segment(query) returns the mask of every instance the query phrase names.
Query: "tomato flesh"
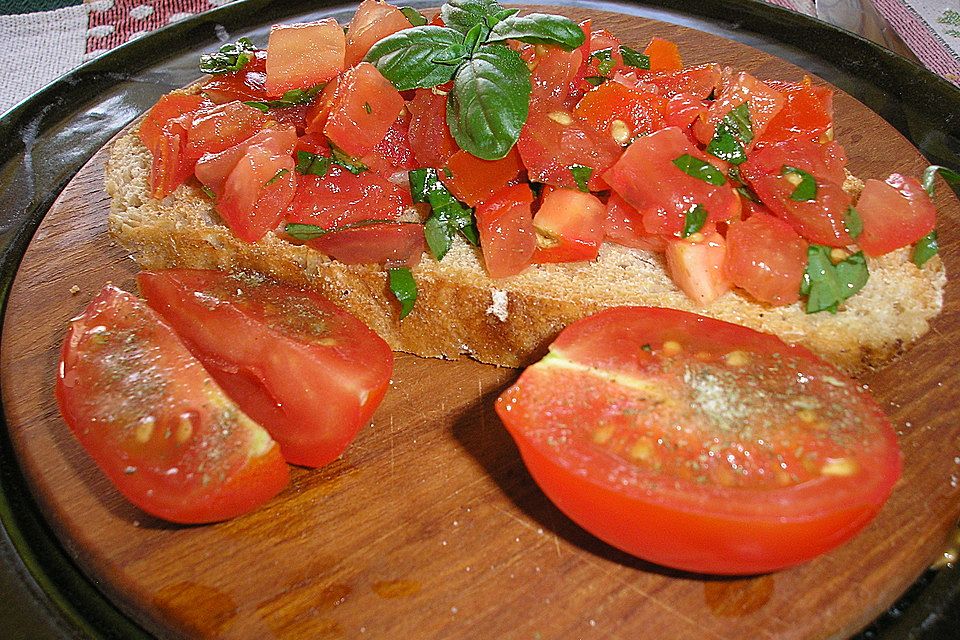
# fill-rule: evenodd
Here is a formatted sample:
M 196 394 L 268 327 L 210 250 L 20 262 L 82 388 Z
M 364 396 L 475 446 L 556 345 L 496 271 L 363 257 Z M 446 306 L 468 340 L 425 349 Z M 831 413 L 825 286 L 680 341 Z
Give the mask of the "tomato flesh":
M 350 155 L 358 157 L 370 152 L 384 137 L 397 118 L 404 105 L 403 98 L 390 82 L 370 63 L 363 62 L 341 74 L 333 95 L 323 130 L 324 134 L 338 147 Z
M 408 104 L 411 117 L 409 128 L 409 143 L 416 160 L 421 167 L 441 168 L 459 148 L 452 136 L 446 121 L 446 95 L 436 93 L 430 89 L 416 89 L 413 98 Z
M 733 284 L 745 290 L 758 300 L 776 305 L 786 305 L 798 301 L 801 282 L 807 263 L 807 243 L 784 221 L 766 213 L 756 213 L 747 219 L 730 224 L 726 233 L 727 256 L 724 268 L 727 276 Z
M 483 160 L 465 151 L 459 151 L 449 158 L 441 177 L 448 189 L 459 199 L 474 208 L 494 194 L 519 178 L 524 168 L 515 146 L 505 157 L 498 160 Z
M 260 277 L 214 271 L 190 270 L 168 270 L 138 274 L 138 283 L 149 304 L 169 322 L 208 371 L 247 414 L 264 426 L 278 443 L 288 463 L 314 467 L 325 465 L 339 457 L 372 415 L 386 391 L 392 370 L 393 356 L 387 344 L 361 322 L 317 294 L 270 282 Z
M 704 119 L 696 122 L 693 130 L 700 142 L 706 145 L 713 138 L 717 124 L 732 110 L 747 102 L 752 130 L 755 138 L 761 137 L 769 122 L 782 110 L 785 100 L 782 94 L 749 74 L 741 72 L 724 87 L 717 99 L 713 101 Z
M 532 217 L 531 208 L 533 197 L 529 188 L 525 183 L 504 189 L 479 207 L 475 212 L 485 266 L 489 275 L 494 278 L 502 278 L 520 273 L 530 265 L 537 243 Z
M 533 263 L 566 262 L 596 260 L 604 235 L 603 221 L 607 212 L 602 202 L 593 194 L 562 188 L 546 191 L 539 209 L 532 220 L 538 239 L 538 245 L 533 257 Z
M 916 179 L 893 173 L 885 182 L 868 178 L 855 208 L 863 222 L 863 231 L 856 241 L 867 255 L 878 256 L 914 243 L 930 233 L 936 225 L 936 209 L 926 192 Z
M 278 494 L 288 481 L 288 471 L 276 443 L 226 396 L 176 336 L 172 328 L 139 299 L 108 284 L 81 315 L 73 320 L 62 348 L 56 395 L 64 419 L 78 440 L 121 493 L 136 506 L 154 516 L 177 523 L 205 523 L 229 519 L 253 509 Z
M 328 229 L 366 220 L 398 220 L 405 206 L 411 204 L 409 192 L 371 171 L 363 171 L 356 175 L 338 165 L 332 165 L 324 176 L 308 175 L 299 176 L 296 191 L 285 214 L 287 222 L 316 225 Z
M 749 574 L 771 571 L 801 563 L 840 544 L 866 525 L 881 507 L 901 473 L 900 456 L 892 426 L 862 387 L 807 351 L 746 328 L 675 310 L 622 307 L 603 311 L 568 326 L 551 346 L 548 356 L 528 369 L 496 402 L 496 410 L 514 438 L 533 477 L 559 509 L 600 539 L 646 560 L 687 571 L 721 574 Z
M 423 225 L 416 223 L 396 223 L 363 224 L 328 233 L 314 240 L 307 241 L 308 245 L 345 264 L 380 264 L 390 268 L 402 266 L 411 267 L 416 265 L 427 248 Z
M 665 255 L 667 270 L 675 284 L 693 301 L 702 306 L 708 305 L 730 289 L 730 282 L 724 270 L 726 255 L 726 241 L 718 232 L 712 230 L 705 233 L 696 233 L 686 238 L 675 238 L 667 241 Z
M 380 40 L 401 30 L 409 28 L 413 26 L 398 8 L 378 0 L 364 0 L 359 5 L 348 27 L 345 38 L 345 65 L 348 69 L 360 62 L 372 46 Z
M 604 223 L 605 238 L 610 241 L 624 246 L 662 253 L 665 247 L 665 237 L 650 234 L 646 232 L 643 226 L 641 214 L 633 207 L 626 203 L 615 191 L 608 198 Z
M 305 90 L 326 82 L 339 74 L 344 69 L 345 47 L 345 34 L 335 19 L 327 18 L 316 22 L 286 25 L 274 25 L 271 29 L 267 49 L 265 88 L 266 94 L 277 99 L 288 91 L 299 89 Z

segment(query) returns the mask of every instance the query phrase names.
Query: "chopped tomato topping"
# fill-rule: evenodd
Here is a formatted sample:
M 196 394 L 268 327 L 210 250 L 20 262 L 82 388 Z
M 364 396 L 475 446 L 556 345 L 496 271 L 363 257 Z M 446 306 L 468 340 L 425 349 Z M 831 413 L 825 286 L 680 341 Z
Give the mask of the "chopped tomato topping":
M 370 152 L 384 137 L 397 118 L 404 106 L 403 98 L 390 82 L 370 63 L 362 62 L 343 73 L 330 100 L 330 108 L 323 129 L 324 134 L 338 147 L 350 155 L 358 157 Z
M 533 199 L 532 193 L 526 183 L 505 188 L 476 209 L 476 217 L 485 266 L 489 275 L 495 279 L 517 274 L 529 266 L 537 244 L 531 210 Z
M 726 243 L 723 237 L 714 230 L 707 230 L 686 237 L 667 240 L 665 255 L 667 270 L 675 284 L 693 301 L 705 307 L 730 289 L 730 283 L 724 271 L 724 265 L 726 254 Z
M 694 132 L 701 143 L 708 144 L 714 136 L 716 125 L 732 110 L 744 103 L 748 103 L 751 125 L 754 138 L 761 137 L 767 125 L 781 110 L 785 102 L 784 95 L 747 73 L 741 72 L 726 84 L 718 97 L 711 105 L 704 119 L 697 121 L 694 125 Z
M 338 165 L 331 165 L 324 176 L 304 175 L 299 178 L 296 192 L 286 213 L 286 220 L 290 222 L 316 225 L 328 229 L 369 219 L 398 220 L 404 207 L 411 203 L 409 192 L 371 171 L 363 171 L 356 175 Z
M 649 251 L 662 252 L 666 246 L 664 237 L 647 233 L 643 226 L 641 214 L 633 207 L 625 202 L 615 191 L 610 195 L 607 203 L 604 224 L 604 230 L 606 239 L 617 244 Z
M 267 49 L 265 90 L 270 97 L 278 98 L 288 91 L 299 89 L 305 90 L 324 83 L 338 75 L 344 69 L 345 41 L 344 32 L 335 19 L 327 18 L 316 22 L 287 25 L 276 25 L 271 28 Z
M 441 171 L 441 177 L 444 183 L 457 198 L 470 206 L 475 207 L 517 179 L 524 170 L 517 149 L 513 148 L 504 158 L 492 161 L 484 160 L 462 150 L 451 156 L 447 162 L 445 171 Z
M 549 187 L 544 193 L 540 207 L 532 220 L 537 236 L 537 248 L 533 257 L 533 262 L 538 263 L 583 261 L 596 259 L 604 234 L 605 207 L 597 197 L 592 194 L 565 188 L 554 189 Z
M 420 166 L 438 168 L 444 166 L 449 158 L 460 149 L 450 133 L 446 120 L 446 95 L 437 93 L 430 89 L 416 89 L 412 100 L 407 104 L 411 117 L 409 128 L 409 142 L 415 158 Z
M 649 57 L 650 61 L 650 70 L 655 71 L 677 71 L 683 68 L 682 60 L 677 45 L 671 41 L 658 37 L 654 37 L 645 49 L 643 53 Z
M 868 179 L 857 203 L 856 210 L 862 221 L 863 231 L 856 241 L 867 255 L 878 256 L 914 243 L 932 231 L 936 222 L 936 210 L 930 198 L 916 179 L 894 173 L 885 181 Z
M 638 135 L 644 135 L 663 128 L 667 102 L 662 96 L 637 88 L 629 87 L 617 82 L 606 82 L 586 93 L 574 109 L 574 115 L 586 122 L 590 123 L 602 134 L 609 136 L 620 145 L 625 146 Z
M 380 264 L 390 268 L 402 266 L 412 267 L 417 264 L 427 247 L 422 223 L 359 223 L 344 229 L 323 235 L 316 239 L 308 241 L 306 244 L 345 264 Z
M 348 27 L 345 38 L 345 64 L 347 68 L 354 66 L 362 60 L 373 44 L 392 34 L 412 26 L 400 10 L 395 7 L 380 0 L 363 0 L 359 5 Z
M 726 275 L 734 285 L 745 290 L 758 300 L 776 305 L 786 305 L 798 301 L 802 278 L 807 264 L 807 242 L 800 237 L 787 222 L 766 213 L 756 213 L 745 220 L 731 223 L 726 232 L 727 253 L 724 267 Z

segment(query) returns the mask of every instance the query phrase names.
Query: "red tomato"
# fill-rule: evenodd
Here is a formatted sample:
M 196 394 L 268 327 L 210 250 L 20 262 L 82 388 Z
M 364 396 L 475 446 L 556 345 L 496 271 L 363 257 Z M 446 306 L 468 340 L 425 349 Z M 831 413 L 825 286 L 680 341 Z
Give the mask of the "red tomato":
M 711 63 L 674 71 L 664 71 L 641 74 L 639 79 L 642 83 L 654 85 L 657 89 L 659 94 L 669 99 L 679 94 L 684 94 L 702 100 L 707 99 L 719 85 L 721 80 L 721 70 L 719 64 Z
M 665 242 L 664 237 L 647 233 L 643 226 L 641 214 L 633 207 L 626 203 L 615 191 L 609 196 L 604 223 L 605 238 L 610 241 L 625 246 L 656 252 L 662 252 L 665 248 Z
M 71 430 L 103 472 L 129 501 L 151 515 L 178 523 L 204 523 L 228 519 L 251 510 L 275 496 L 288 482 L 288 471 L 276 443 L 215 385 L 207 372 L 178 339 L 171 327 L 139 299 L 108 284 L 81 315 L 73 320 L 63 345 L 56 388 L 60 411 Z
M 702 206 L 708 213 L 707 222 L 727 221 L 739 213 L 739 198 L 728 181 L 718 186 L 687 174 L 674 165 L 674 160 L 686 154 L 710 163 L 719 168 L 723 163 L 715 158 L 709 157 L 693 146 L 680 129 L 671 127 L 641 138 L 630 145 L 620 159 L 602 178 L 627 202 L 641 213 L 645 230 L 650 234 L 679 235 L 685 224 L 687 212 L 696 205 Z
M 643 53 L 650 58 L 650 71 L 679 71 L 683 66 L 677 45 L 671 41 L 658 37 L 654 37 L 645 49 Z
M 345 264 L 379 264 L 391 268 L 402 266 L 411 267 L 418 263 L 427 247 L 422 224 L 414 223 L 393 222 L 387 223 L 354 224 L 350 227 L 324 235 L 305 244 Z
M 758 144 L 774 143 L 798 137 L 815 142 L 824 143 L 832 139 L 833 128 L 832 90 L 826 87 L 812 85 L 809 77 L 805 77 L 802 83 L 770 81 L 765 84 L 780 92 L 786 99 L 781 111 L 770 120 Z
M 362 60 L 373 44 L 386 37 L 401 30 L 410 28 L 411 24 L 399 9 L 379 0 L 362 0 L 350 22 L 346 35 L 345 56 L 345 65 L 348 69 Z
M 488 274 L 495 279 L 517 274 L 530 265 L 537 243 L 531 212 L 533 197 L 527 184 L 519 184 L 504 189 L 482 205 L 475 212 L 484 261 Z
M 636 136 L 651 133 L 664 127 L 664 117 L 668 101 L 657 94 L 637 88 L 629 87 L 617 82 L 606 82 L 587 92 L 579 102 L 573 112 L 575 116 L 592 125 L 602 134 L 610 137 L 619 144 L 625 146 Z
M 563 512 L 598 538 L 645 560 L 696 573 L 760 574 L 804 562 L 852 537 L 876 515 L 902 471 L 895 431 L 863 387 L 805 350 L 746 328 L 675 310 L 622 307 L 603 311 L 567 327 L 554 342 L 547 357 L 531 367 L 496 401 L 496 410 L 511 433 L 534 480 Z
M 785 102 L 784 95 L 745 72 L 741 72 L 727 83 L 708 111 L 705 118 L 696 122 L 693 131 L 702 144 L 708 144 L 714 136 L 716 124 L 733 109 L 744 103 L 749 103 L 750 120 L 754 138 L 760 138 L 769 122 L 780 112 Z
M 338 166 L 334 165 L 329 167 L 325 176 L 305 175 L 299 176 L 296 192 L 285 214 L 286 220 L 290 222 L 316 225 L 328 229 L 369 219 L 398 220 L 404 208 L 411 204 L 410 192 L 386 180 L 372 171 L 363 171 L 357 176 Z
M 844 217 L 853 200 L 842 188 L 845 177 L 846 158 L 841 147 L 834 142 L 823 145 L 797 138 L 759 148 L 748 155 L 748 160 L 739 166 L 740 172 L 765 205 L 776 215 L 788 221 L 801 236 L 813 243 L 837 247 L 851 244 L 852 240 L 845 229 Z M 817 184 L 815 200 L 795 200 L 791 197 L 796 188 L 797 175 L 785 172 L 784 167 L 792 167 L 806 172 L 813 176 Z
M 262 101 L 270 99 L 265 89 L 266 77 L 266 64 L 267 54 L 266 50 L 256 50 L 251 60 L 238 72 L 218 74 L 203 83 L 200 88 L 201 93 L 217 104 L 221 104 L 232 101 Z
M 142 142 L 152 153 L 152 165 L 149 179 L 152 196 L 160 200 L 168 195 L 189 178 L 193 171 L 193 165 L 196 158 L 188 158 L 185 149 L 187 138 L 187 132 L 193 120 L 194 113 L 210 103 L 199 96 L 173 93 L 162 97 L 147 114 L 141 124 L 138 132 Z
M 855 208 L 863 222 L 863 231 L 856 241 L 868 256 L 878 256 L 914 243 L 933 231 L 936 223 L 936 209 L 926 192 L 916 179 L 894 173 L 884 182 L 868 178 Z
M 215 271 L 171 270 L 138 274 L 138 285 L 151 306 L 167 320 L 215 379 L 248 415 L 264 426 L 278 443 L 288 463 L 319 467 L 338 458 L 370 418 L 385 393 L 392 371 L 393 356 L 387 344 L 358 320 L 315 293 L 277 284 L 259 277 Z
M 533 263 L 566 262 L 592 260 L 596 259 L 604 236 L 605 207 L 597 197 L 589 193 L 564 188 L 556 189 L 547 189 L 543 197 L 541 206 L 533 218 L 533 225 L 538 237 L 538 242 L 533 258 Z
M 166 125 L 169 121 L 184 115 L 192 114 L 201 108 L 206 102 L 201 96 L 178 93 L 171 93 L 162 96 L 154 106 L 149 110 L 141 123 L 138 131 L 140 139 L 146 147 L 152 151 L 160 145 Z
M 584 61 L 584 53 L 581 47 L 568 52 L 557 46 L 540 45 L 532 50 L 536 52 L 531 62 L 533 68 L 531 75 L 531 93 L 530 100 L 531 108 L 542 103 L 549 103 L 551 110 L 572 108 L 578 96 L 577 89 L 574 84 L 581 66 Z
M 408 106 L 411 116 L 409 128 L 409 142 L 415 159 L 420 167 L 441 168 L 459 148 L 450 133 L 446 120 L 446 95 L 436 93 L 430 89 L 416 89 L 413 97 Z
M 186 154 L 190 157 L 199 158 L 205 153 L 217 153 L 243 142 L 265 127 L 270 118 L 259 110 L 239 102 L 235 101 L 224 104 L 201 109 L 195 113 L 187 134 Z
M 807 242 L 800 237 L 787 222 L 766 213 L 756 213 L 745 220 L 731 223 L 726 232 L 727 255 L 724 267 L 726 275 L 733 284 L 745 290 L 758 300 L 775 305 L 792 304 L 798 300 L 801 281 L 807 265 Z
M 444 171 L 440 172 L 443 182 L 456 197 L 470 206 L 475 207 L 517 179 L 524 170 L 519 154 L 515 146 L 504 158 L 492 161 L 480 159 L 466 151 L 459 151 L 449 158 Z
M 700 144 L 693 132 L 693 125 L 705 116 L 709 108 L 709 101 L 703 100 L 687 94 L 679 93 L 670 98 L 667 104 L 665 119 L 666 127 L 679 127 L 693 144 Z
M 331 80 L 344 69 L 345 37 L 343 30 L 334 18 L 327 18 L 316 22 L 286 25 L 274 25 L 271 29 L 267 49 L 265 90 L 270 97 L 280 97 L 287 91 L 298 89 L 308 89 Z
M 361 161 L 373 171 L 385 178 L 390 179 L 402 178 L 405 183 L 407 179 L 406 173 L 418 167 L 409 142 L 409 117 L 405 109 L 389 128 L 381 141 L 377 143 L 370 153 L 362 156 Z M 403 174 L 398 176 L 398 172 Z
M 674 238 L 667 241 L 665 252 L 667 271 L 676 285 L 694 302 L 702 306 L 708 305 L 730 289 L 730 282 L 724 271 L 724 265 L 726 258 L 726 243 L 723 237 L 713 229 L 692 234 L 686 238 Z
M 403 98 L 390 82 L 370 63 L 362 62 L 343 73 L 331 98 L 331 104 L 322 132 L 338 147 L 351 156 L 359 157 L 371 151 L 384 137 L 397 118 L 405 104 Z

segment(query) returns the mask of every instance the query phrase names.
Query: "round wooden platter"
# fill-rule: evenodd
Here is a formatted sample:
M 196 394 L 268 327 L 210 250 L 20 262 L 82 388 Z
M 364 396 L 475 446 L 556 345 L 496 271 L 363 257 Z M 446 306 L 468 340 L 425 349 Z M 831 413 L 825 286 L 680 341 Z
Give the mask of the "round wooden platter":
M 102 186 L 103 150 L 76 176 L 47 215 L 25 256 L 10 295 L 0 355 L 6 417 L 23 469 L 39 504 L 65 547 L 107 596 L 149 631 L 163 637 L 283 638 L 637 638 L 847 637 L 889 606 L 934 559 L 960 512 L 960 412 L 957 407 L 960 372 L 953 367 L 960 330 L 956 285 L 948 285 L 946 307 L 928 335 L 901 360 L 864 378 L 898 427 L 905 461 L 904 477 L 877 519 L 850 543 L 803 566 L 770 575 L 733 580 L 686 574 L 647 564 L 597 541 L 563 516 L 536 488 L 492 408 L 493 400 L 518 374 L 467 360 L 448 362 L 399 354 L 391 388 L 381 408 L 341 459 L 321 470 L 294 469 L 290 487 L 254 513 L 217 525 L 186 527 L 156 521 L 125 502 L 85 454 L 60 419 L 52 392 L 59 347 L 67 323 L 108 280 L 132 291 L 136 264 L 105 233 L 108 202 Z M 799 79 L 803 73 L 792 65 L 751 48 L 688 29 L 635 18 L 568 9 L 572 18 L 591 16 L 626 42 L 641 47 L 656 33 L 678 42 L 688 64 L 717 60 L 765 78 Z M 894 170 L 918 176 L 926 162 L 895 130 L 851 97 L 836 95 L 836 135 L 849 151 L 851 171 L 863 177 L 884 177 Z M 958 202 L 941 183 L 938 198 L 943 258 L 949 267 L 958 263 Z

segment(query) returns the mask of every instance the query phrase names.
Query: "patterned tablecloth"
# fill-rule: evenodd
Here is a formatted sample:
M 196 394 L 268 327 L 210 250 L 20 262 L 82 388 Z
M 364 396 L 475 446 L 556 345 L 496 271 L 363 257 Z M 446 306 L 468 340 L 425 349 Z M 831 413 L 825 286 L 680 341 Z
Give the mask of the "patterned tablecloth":
M 0 51 L 0 68 L 5 73 L 0 88 L 0 114 L 41 87 L 83 62 L 127 41 L 170 23 L 225 4 L 234 0 L 0 0 L 0 40 L 6 44 Z M 876 11 L 927 67 L 960 85 L 960 0 L 871 0 L 856 2 L 844 0 L 765 0 L 771 3 L 811 15 L 824 17 L 828 10 L 840 5 L 866 6 L 871 14 Z

